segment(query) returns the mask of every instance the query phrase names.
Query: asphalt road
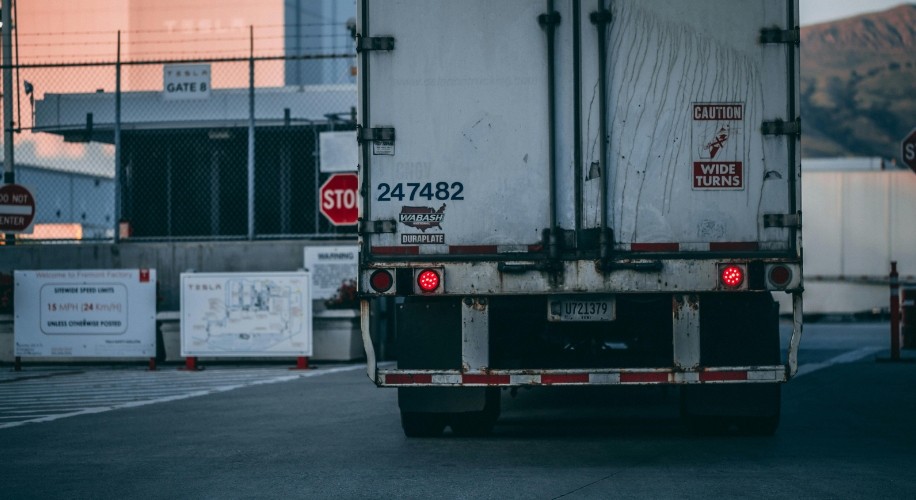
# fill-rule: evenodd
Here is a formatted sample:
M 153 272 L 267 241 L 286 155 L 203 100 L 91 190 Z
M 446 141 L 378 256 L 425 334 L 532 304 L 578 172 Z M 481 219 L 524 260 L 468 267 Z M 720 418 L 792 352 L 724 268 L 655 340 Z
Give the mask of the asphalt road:
M 677 388 L 536 389 L 503 395 L 504 415 L 491 438 L 406 439 L 400 429 L 395 390 L 376 389 L 359 369 L 278 380 L 259 372 L 249 383 L 238 378 L 230 387 L 200 380 L 183 396 L 158 396 L 139 406 L 100 406 L 101 410 L 0 429 L 0 499 L 119 499 L 350 498 L 565 498 L 916 498 L 916 364 L 875 364 L 874 353 L 887 345 L 887 325 L 809 325 L 800 359 L 809 370 L 783 387 L 783 423 L 775 437 L 694 437 L 678 419 Z M 0 388 L 30 383 L 33 392 L 43 384 L 90 381 L 76 388 L 68 402 L 138 390 L 136 385 L 119 386 L 97 382 L 112 370 L 85 371 L 81 374 L 63 371 L 54 377 L 4 382 Z M 124 371 L 124 378 L 142 373 Z

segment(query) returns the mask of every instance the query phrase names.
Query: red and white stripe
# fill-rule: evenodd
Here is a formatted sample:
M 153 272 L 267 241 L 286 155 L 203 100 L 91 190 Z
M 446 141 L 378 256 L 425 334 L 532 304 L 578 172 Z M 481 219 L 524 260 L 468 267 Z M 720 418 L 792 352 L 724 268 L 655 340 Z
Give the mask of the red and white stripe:
M 571 371 L 567 370 L 544 370 L 539 373 L 534 373 L 530 370 L 513 370 L 493 371 L 485 373 L 462 373 L 455 371 L 396 370 L 380 371 L 378 377 L 379 386 L 510 386 L 533 385 L 545 386 L 568 385 L 636 385 L 669 384 L 730 383 L 751 383 L 782 382 L 786 381 L 786 366 L 765 366 L 763 367 L 732 367 L 687 371 L 664 369 Z
M 759 242 L 711 242 L 709 243 L 624 243 L 615 245 L 616 251 L 655 253 L 697 252 L 738 252 L 759 251 Z M 535 245 L 495 245 L 449 246 L 449 255 L 486 255 L 538 253 L 544 250 L 543 244 Z M 420 246 L 372 246 L 372 253 L 380 255 L 420 255 Z

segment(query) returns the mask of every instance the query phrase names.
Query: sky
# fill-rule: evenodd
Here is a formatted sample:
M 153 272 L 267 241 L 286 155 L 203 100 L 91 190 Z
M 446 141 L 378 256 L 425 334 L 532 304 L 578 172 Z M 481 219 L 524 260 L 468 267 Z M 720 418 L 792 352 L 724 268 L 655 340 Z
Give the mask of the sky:
M 800 0 L 800 9 L 801 25 L 808 25 L 840 19 L 864 13 L 880 11 L 905 3 L 901 0 Z

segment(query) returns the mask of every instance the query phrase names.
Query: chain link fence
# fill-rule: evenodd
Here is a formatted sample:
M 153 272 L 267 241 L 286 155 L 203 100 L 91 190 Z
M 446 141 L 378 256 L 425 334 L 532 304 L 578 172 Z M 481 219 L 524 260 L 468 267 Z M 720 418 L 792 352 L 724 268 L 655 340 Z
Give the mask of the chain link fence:
M 335 226 L 319 212 L 319 187 L 333 174 L 322 171 L 320 137 L 325 132 L 356 131 L 356 54 L 343 54 L 49 64 L 23 64 L 14 68 L 15 97 L 14 181 L 33 189 L 36 201 L 34 231 L 17 237 L 17 243 L 108 241 L 155 241 L 308 238 L 331 238 L 355 234 L 356 226 Z

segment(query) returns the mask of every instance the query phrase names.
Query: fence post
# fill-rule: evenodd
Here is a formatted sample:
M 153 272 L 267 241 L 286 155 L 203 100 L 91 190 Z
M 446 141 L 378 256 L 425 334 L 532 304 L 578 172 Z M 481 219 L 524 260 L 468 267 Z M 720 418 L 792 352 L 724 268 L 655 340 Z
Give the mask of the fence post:
M 117 38 L 117 57 L 116 61 L 115 104 L 114 139 L 115 154 L 114 183 L 114 241 L 116 244 L 121 242 L 121 219 L 122 215 L 121 198 L 121 33 L 118 29 Z
M 320 234 L 320 204 L 321 202 L 319 193 L 320 183 L 320 144 L 318 127 L 314 121 L 311 121 L 311 125 L 313 133 L 314 145 L 313 157 L 314 183 L 314 189 L 316 202 L 314 208 L 314 234 Z
M 3 68 L 2 72 L 3 116 L 4 170 L 3 184 L 11 184 L 15 183 L 14 170 L 14 134 L 13 111 L 12 52 L 12 29 L 11 0 L 2 0 L 2 54 L 2 60 Z M 15 245 L 15 234 L 7 233 L 5 237 L 7 245 Z
M 254 240 L 255 224 L 255 118 L 255 97 L 254 93 L 255 85 L 255 68 L 253 42 L 253 26 L 250 26 L 250 46 L 249 69 L 249 113 L 248 136 L 248 240 Z

